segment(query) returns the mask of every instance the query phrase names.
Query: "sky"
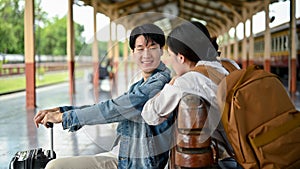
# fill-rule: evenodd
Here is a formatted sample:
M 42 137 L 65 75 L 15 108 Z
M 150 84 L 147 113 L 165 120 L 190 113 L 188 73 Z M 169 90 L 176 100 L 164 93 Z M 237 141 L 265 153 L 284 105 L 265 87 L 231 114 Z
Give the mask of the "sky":
M 93 8 L 89 6 L 79 6 L 75 4 L 73 6 L 73 17 L 75 22 L 84 26 L 84 31 L 82 35 L 85 37 L 87 42 L 91 41 L 93 37 L 93 31 L 94 33 L 93 26 Z M 41 0 L 41 6 L 44 11 L 48 13 L 48 17 L 51 18 L 57 16 L 60 18 L 66 15 L 67 15 L 68 5 L 68 0 Z M 109 22 L 109 18 L 102 14 L 97 14 L 97 30 L 101 30 L 108 26 Z M 108 38 L 108 37 L 104 37 L 103 40 L 109 39 Z M 107 33 L 103 35 L 108 35 L 108 33 Z
M 271 28 L 275 26 L 279 25 L 283 23 L 289 22 L 290 18 L 290 5 L 289 1 L 281 2 L 283 1 L 275 3 L 274 3 L 269 6 L 269 15 L 271 16 L 275 16 L 275 19 L 270 25 Z M 265 12 L 260 12 L 253 16 L 253 25 L 254 23 L 253 32 L 255 33 L 260 32 L 265 30 Z M 300 16 L 300 6 L 299 0 L 296 0 L 296 18 L 299 18 Z M 250 32 L 249 28 L 246 32 L 247 36 L 249 36 Z M 248 24 L 247 27 L 250 27 L 250 23 L 245 23 Z M 241 25 L 237 25 L 241 27 L 243 26 Z M 240 34 L 243 32 L 239 33 Z
M 83 25 L 85 30 L 82 35 L 83 35 L 88 43 L 92 41 L 93 33 L 93 11 L 92 7 L 88 6 L 80 6 L 73 4 L 73 13 L 74 21 L 79 24 Z M 60 18 L 67 14 L 67 10 L 68 0 L 41 0 L 41 5 L 43 10 L 48 13 L 49 18 L 54 18 L 52 17 L 57 16 Z M 284 2 L 280 2 L 272 4 L 269 8 L 270 12 L 270 15 L 274 15 L 275 19 L 273 23 L 270 23 L 270 27 L 273 27 L 289 21 L 289 0 Z M 97 14 L 97 31 L 101 32 L 101 37 L 97 36 L 98 40 L 104 40 L 102 41 L 108 40 L 108 36 L 109 34 L 108 30 L 109 18 L 102 14 Z M 254 23 L 253 32 L 255 33 L 263 31 L 265 27 L 265 23 L 264 19 L 260 19 L 265 17 L 264 12 L 260 12 L 253 16 L 253 25 Z M 241 39 L 243 32 L 243 25 L 239 24 L 237 27 L 237 36 Z M 300 18 L 300 11 L 297 9 L 300 9 L 300 1 L 296 0 L 296 18 Z M 120 25 L 118 28 L 118 34 L 124 34 L 124 31 Z M 246 29 L 246 34 L 248 37 L 250 33 L 250 29 Z M 250 22 L 247 22 L 247 28 Z M 230 32 L 231 36 L 234 33 Z M 125 35 L 119 35 L 120 37 Z

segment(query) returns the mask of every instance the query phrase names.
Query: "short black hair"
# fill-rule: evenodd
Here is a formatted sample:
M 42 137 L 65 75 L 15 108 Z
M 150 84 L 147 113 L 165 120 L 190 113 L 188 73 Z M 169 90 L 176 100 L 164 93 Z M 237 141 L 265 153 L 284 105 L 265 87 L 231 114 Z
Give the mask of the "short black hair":
M 162 48 L 165 44 L 165 37 L 164 33 L 161 28 L 153 24 L 144 24 L 139 26 L 138 26 L 133 29 L 130 35 L 129 42 L 130 47 L 133 51 L 135 47 L 135 42 L 138 36 L 143 35 L 147 41 L 152 40 L 161 46 L 159 47 Z
M 212 61 L 216 60 L 216 56 L 218 56 L 218 54 L 211 42 L 210 36 L 208 31 L 204 25 L 203 25 L 199 22 L 185 22 L 172 30 L 167 39 L 167 44 L 170 49 L 177 55 L 179 53 L 183 55 L 188 59 L 193 62 L 198 62 L 199 60 Z

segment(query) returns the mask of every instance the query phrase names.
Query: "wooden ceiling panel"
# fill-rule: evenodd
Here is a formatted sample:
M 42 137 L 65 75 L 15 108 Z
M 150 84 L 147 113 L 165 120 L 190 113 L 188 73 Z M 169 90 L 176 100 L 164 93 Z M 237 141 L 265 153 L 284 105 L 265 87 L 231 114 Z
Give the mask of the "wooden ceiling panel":
M 128 25 L 133 26 L 145 22 L 149 23 L 168 18 L 168 15 L 161 14 L 167 11 L 174 12 L 173 8 L 177 6 L 178 19 L 191 20 L 191 18 L 194 18 L 206 21 L 207 25 L 205 25 L 215 33 L 213 34 L 220 34 L 225 32 L 223 31 L 228 31 L 230 28 L 235 26 L 239 23 L 249 18 L 256 13 L 264 9 L 263 5 L 261 0 L 192 0 L 96 0 L 98 5 L 96 10 L 101 13 L 105 14 L 113 20 L 129 15 L 138 14 L 136 13 L 158 12 L 157 17 L 151 16 L 131 19 Z M 92 0 L 81 0 L 86 5 L 92 6 Z M 277 0 L 270 0 L 270 4 L 279 1 Z M 178 5 L 173 5 L 171 9 L 169 5 L 174 3 Z M 171 23 L 173 18 L 169 18 Z

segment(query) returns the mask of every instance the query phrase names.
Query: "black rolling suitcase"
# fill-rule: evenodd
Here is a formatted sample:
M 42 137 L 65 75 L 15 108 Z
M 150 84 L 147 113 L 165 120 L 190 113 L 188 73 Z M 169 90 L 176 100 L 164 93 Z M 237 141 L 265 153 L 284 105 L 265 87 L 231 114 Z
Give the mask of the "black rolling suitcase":
M 56 155 L 53 149 L 53 124 L 49 124 L 50 128 L 50 132 L 51 132 L 50 136 L 51 144 L 51 150 L 45 150 L 41 148 L 31 149 L 32 150 L 21 151 L 17 152 L 10 162 L 9 167 L 9 169 L 44 169 L 47 163 L 51 160 L 56 158 Z

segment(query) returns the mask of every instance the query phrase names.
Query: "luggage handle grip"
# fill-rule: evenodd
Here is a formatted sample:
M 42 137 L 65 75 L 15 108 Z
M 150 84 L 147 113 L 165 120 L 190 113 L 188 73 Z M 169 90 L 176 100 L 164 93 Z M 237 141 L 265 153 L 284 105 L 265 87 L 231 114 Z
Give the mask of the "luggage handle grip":
M 50 154 L 51 158 L 54 158 L 54 154 L 53 141 L 53 123 L 49 122 L 47 122 L 46 125 L 49 129 L 50 127 L 50 139 L 51 149 Z
M 46 125 L 46 127 L 51 128 L 53 128 L 53 123 L 49 122 L 47 122 Z

